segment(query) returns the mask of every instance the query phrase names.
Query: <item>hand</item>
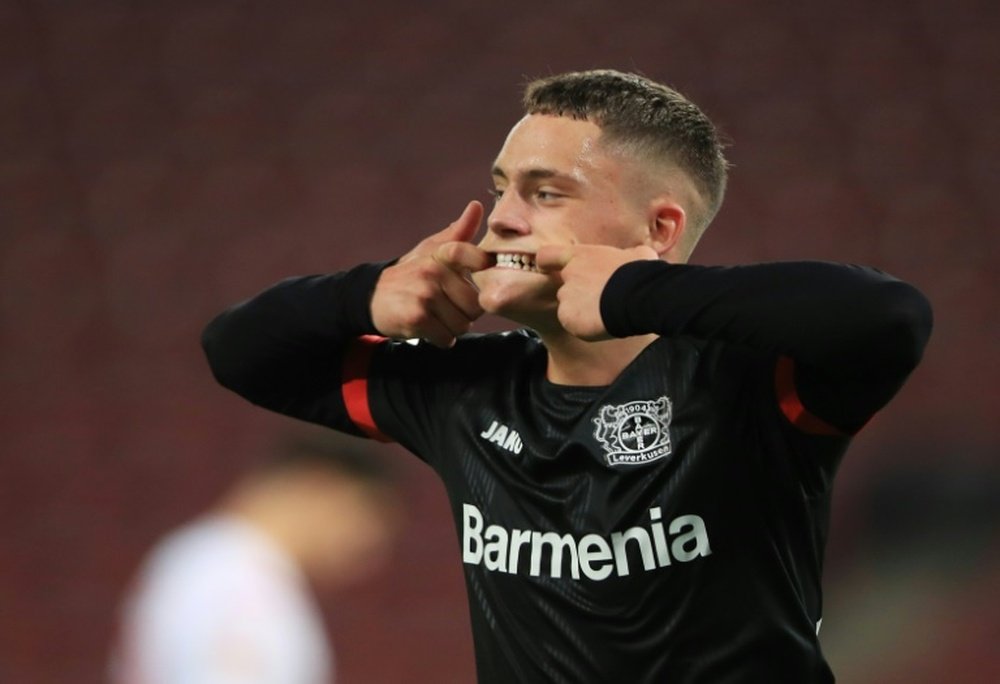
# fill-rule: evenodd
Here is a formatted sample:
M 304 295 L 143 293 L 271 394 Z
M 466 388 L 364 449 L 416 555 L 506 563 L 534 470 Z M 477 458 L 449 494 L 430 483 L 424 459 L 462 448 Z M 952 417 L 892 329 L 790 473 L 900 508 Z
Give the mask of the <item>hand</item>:
M 589 341 L 595 341 L 610 338 L 600 313 L 600 299 L 605 286 L 613 273 L 621 266 L 632 261 L 648 259 L 659 259 L 659 255 L 651 247 L 641 246 L 625 249 L 602 245 L 551 245 L 540 248 L 536 255 L 536 265 L 542 273 L 558 274 L 563 282 L 557 293 L 558 303 L 557 315 L 561 325 L 574 336 Z
M 425 239 L 396 263 L 383 271 L 375 288 L 371 302 L 372 321 L 382 335 L 399 339 L 421 338 L 443 349 L 452 346 L 458 336 L 468 331 L 472 322 L 484 313 L 478 302 L 478 293 L 468 274 L 491 266 L 491 258 L 472 243 L 483 216 L 483 206 L 478 202 L 470 202 L 458 219 L 443 230 Z

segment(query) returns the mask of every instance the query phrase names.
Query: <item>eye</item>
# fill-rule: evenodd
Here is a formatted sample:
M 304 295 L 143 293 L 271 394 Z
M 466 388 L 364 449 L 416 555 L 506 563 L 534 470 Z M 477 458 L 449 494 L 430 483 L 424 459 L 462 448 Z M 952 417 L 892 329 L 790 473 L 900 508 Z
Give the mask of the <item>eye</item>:
M 546 201 L 555 200 L 564 197 L 564 195 L 559 193 L 548 190 L 541 189 L 536 192 L 536 195 L 539 200 Z
M 499 201 L 499 200 L 503 195 L 504 191 L 498 188 L 496 189 L 488 189 L 487 192 L 490 196 L 492 196 L 495 202 Z

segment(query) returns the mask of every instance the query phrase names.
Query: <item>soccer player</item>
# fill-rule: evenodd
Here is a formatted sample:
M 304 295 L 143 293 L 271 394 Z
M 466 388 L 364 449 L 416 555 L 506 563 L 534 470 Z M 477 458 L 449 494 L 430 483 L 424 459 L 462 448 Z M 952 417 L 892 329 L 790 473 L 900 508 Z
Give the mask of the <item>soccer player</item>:
M 512 128 L 491 169 L 496 197 L 483 239 L 474 241 L 484 208 L 472 201 L 456 221 L 393 262 L 361 265 L 343 273 L 289 279 L 218 316 L 204 332 L 203 345 L 217 380 L 258 405 L 348 432 L 396 440 L 433 467 L 446 485 L 462 550 L 480 682 L 656 682 L 687 683 L 833 682 L 817 637 L 822 616 L 821 571 L 834 472 L 852 436 L 894 395 L 920 359 L 932 325 L 928 302 L 912 287 L 872 268 L 816 262 L 765 263 L 735 267 L 688 266 L 689 255 L 721 204 L 728 170 L 714 126 L 698 108 L 676 91 L 636 75 L 604 70 L 552 76 L 527 86 L 524 117 Z M 484 335 L 466 334 L 484 311 L 523 325 L 518 331 Z
M 109 680 L 118 684 L 333 684 L 336 664 L 313 593 L 345 587 L 366 575 L 386 557 L 396 525 L 396 484 L 388 465 L 360 440 L 330 433 L 325 437 L 302 436 L 286 442 L 269 461 L 259 464 L 234 483 L 216 506 L 165 536 L 148 555 L 123 604 L 121 630 L 112 654 Z

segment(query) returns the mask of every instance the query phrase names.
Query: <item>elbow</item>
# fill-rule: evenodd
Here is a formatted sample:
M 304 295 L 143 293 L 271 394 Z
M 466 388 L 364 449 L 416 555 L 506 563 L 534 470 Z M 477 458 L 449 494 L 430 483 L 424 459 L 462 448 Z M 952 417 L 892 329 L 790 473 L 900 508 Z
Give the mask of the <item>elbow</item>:
M 933 314 L 929 301 L 919 290 L 905 283 L 896 281 L 888 287 L 886 306 L 887 315 L 882 342 L 895 360 L 898 371 L 904 377 L 912 372 L 921 361 L 933 327 Z
M 201 346 L 213 376 L 218 383 L 228 389 L 235 391 L 240 382 L 235 367 L 230 361 L 231 355 L 226 351 L 230 346 L 226 340 L 225 326 L 222 320 L 226 314 L 222 314 L 210 322 L 203 331 L 201 337 Z

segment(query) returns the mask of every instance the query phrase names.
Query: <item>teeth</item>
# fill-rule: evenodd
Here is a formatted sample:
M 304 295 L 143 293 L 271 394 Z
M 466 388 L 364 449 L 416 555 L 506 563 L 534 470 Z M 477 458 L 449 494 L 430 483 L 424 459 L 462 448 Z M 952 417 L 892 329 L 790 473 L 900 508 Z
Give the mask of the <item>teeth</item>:
M 496 267 L 518 270 L 537 272 L 533 256 L 526 254 L 496 253 Z

